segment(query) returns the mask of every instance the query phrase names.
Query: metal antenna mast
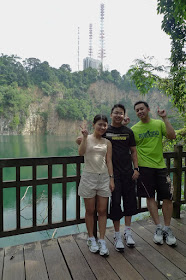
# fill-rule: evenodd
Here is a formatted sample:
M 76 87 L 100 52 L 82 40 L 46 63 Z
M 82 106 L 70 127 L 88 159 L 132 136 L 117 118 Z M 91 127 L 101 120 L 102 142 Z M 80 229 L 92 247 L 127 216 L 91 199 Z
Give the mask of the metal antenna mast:
M 93 54 L 92 39 L 93 36 L 92 29 L 93 26 L 91 22 L 89 25 L 89 56 L 91 59 Z
M 79 70 L 79 45 L 80 35 L 79 37 L 80 33 L 80 28 L 78 26 L 78 72 Z
M 104 26 L 104 5 L 103 2 L 100 6 L 100 48 L 99 53 L 98 55 L 101 60 L 101 70 L 103 70 L 103 60 L 106 56 L 105 47 L 104 49 L 105 41 Z

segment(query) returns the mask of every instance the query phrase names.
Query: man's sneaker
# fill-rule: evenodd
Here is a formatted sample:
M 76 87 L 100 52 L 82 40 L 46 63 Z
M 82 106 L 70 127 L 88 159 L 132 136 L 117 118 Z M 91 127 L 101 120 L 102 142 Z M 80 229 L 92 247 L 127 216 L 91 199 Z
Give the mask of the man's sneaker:
M 121 252 L 125 251 L 124 250 L 124 245 L 120 234 L 115 235 L 117 234 L 115 234 L 114 239 L 114 246 L 116 250 L 116 251 Z
M 99 249 L 99 254 L 102 256 L 109 256 L 109 251 L 106 245 L 105 239 L 104 241 L 103 239 L 98 241 Z
M 162 226 L 157 226 L 156 231 L 155 230 L 153 241 L 157 244 L 161 244 L 162 246 L 163 242 L 163 233 Z
M 124 238 L 126 241 L 126 245 L 129 247 L 134 247 L 135 246 L 135 242 L 132 237 L 132 233 L 131 230 L 129 231 L 130 230 L 124 232 Z
M 175 246 L 176 244 L 176 239 L 170 227 L 169 227 L 165 230 L 164 228 L 163 231 L 163 237 L 165 240 L 167 244 L 167 245 L 171 246 Z
M 88 238 L 87 243 L 87 244 L 89 248 L 90 252 L 95 253 L 99 252 L 99 248 L 98 243 L 97 243 L 95 238 L 94 237 L 92 238 Z

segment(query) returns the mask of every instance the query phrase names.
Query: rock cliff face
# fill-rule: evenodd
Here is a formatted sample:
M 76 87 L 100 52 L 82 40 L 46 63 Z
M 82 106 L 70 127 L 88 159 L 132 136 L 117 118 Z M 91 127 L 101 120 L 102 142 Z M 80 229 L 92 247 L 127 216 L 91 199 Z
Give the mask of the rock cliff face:
M 73 121 L 63 120 L 59 119 L 58 115 L 55 109 L 59 99 L 63 99 L 63 93 L 51 97 L 49 96 L 45 96 L 39 91 L 35 91 L 35 101 L 30 105 L 29 110 L 29 115 L 22 130 L 20 131 L 16 130 L 12 131 L 8 128 L 9 122 L 1 117 L 0 120 L 0 134 L 18 134 L 20 133 L 24 135 L 37 134 L 41 134 L 48 133 L 46 134 L 65 135 L 79 135 L 81 121 Z M 107 83 L 103 81 L 98 81 L 90 86 L 88 92 L 94 104 L 103 103 L 107 102 L 111 107 L 116 103 L 123 102 L 121 103 L 131 104 L 130 108 L 128 108 L 127 112 L 130 117 L 135 115 L 132 106 L 135 102 L 141 99 L 148 101 L 149 105 L 150 105 L 152 117 L 156 117 L 156 112 L 158 105 L 162 108 L 166 106 L 168 102 L 168 98 L 165 96 L 158 93 L 149 94 L 145 96 L 141 96 L 137 93 L 131 92 L 127 93 L 118 89 L 115 85 Z

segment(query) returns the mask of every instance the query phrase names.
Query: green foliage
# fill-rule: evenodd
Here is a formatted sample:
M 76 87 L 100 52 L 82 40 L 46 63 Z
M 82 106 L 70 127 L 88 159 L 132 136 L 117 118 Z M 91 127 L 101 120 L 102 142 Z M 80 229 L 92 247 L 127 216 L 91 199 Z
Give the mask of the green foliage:
M 10 86 L 0 86 L 0 115 L 8 119 L 11 119 L 10 126 L 10 128 L 15 129 L 19 124 L 23 124 L 25 117 L 28 113 L 28 107 L 31 102 L 31 97 L 23 90 L 19 88 L 18 87 L 16 83 L 14 83 Z
M 158 84 L 160 80 L 159 76 L 153 73 L 156 71 L 163 71 L 163 66 L 159 66 L 157 67 L 153 66 L 149 61 L 147 64 L 147 62 L 143 60 L 138 59 L 134 61 L 136 64 L 131 66 L 128 72 L 128 73 L 132 78 L 135 83 L 137 88 L 140 92 L 140 93 L 145 94 L 152 88 L 158 87 Z M 149 59 L 150 61 L 154 58 L 153 57 L 149 57 L 145 59 Z
M 185 150 L 186 148 L 186 125 L 185 127 L 179 130 L 176 130 L 176 138 L 175 140 L 171 140 L 171 141 L 166 138 L 165 137 L 163 143 L 164 151 L 165 152 L 170 151 L 174 151 L 174 145 L 179 144 L 183 146 L 183 150 Z
M 179 111 L 184 113 L 186 108 L 186 86 L 185 88 L 186 80 L 186 70 L 184 66 L 186 58 L 185 48 L 184 48 L 186 41 L 186 2 L 183 0 L 173 1 L 175 0 L 158 0 L 158 5 L 157 9 L 158 13 L 163 14 L 162 29 L 170 36 L 171 42 L 171 55 L 170 59 L 171 65 L 168 78 L 162 78 L 153 72 L 158 71 L 166 70 L 161 67 L 156 67 L 149 63 L 144 60 L 137 60 L 135 65 L 131 66 L 129 73 L 139 91 L 143 94 L 147 93 L 153 86 L 159 89 L 167 95 L 171 97 L 174 104 L 179 110 Z
M 3 53 L 0 57 L 0 85 L 10 85 L 14 82 L 17 82 L 18 85 L 23 87 L 27 87 L 29 84 L 29 78 L 27 73 L 22 64 L 19 62 L 20 58 L 16 56 L 12 55 L 12 56 L 3 55 Z
M 186 39 L 186 2 L 183 0 L 176 0 L 178 1 L 170 0 L 158 0 L 158 13 L 165 15 L 162 22 L 162 29 L 170 36 L 171 40 L 171 55 L 170 60 L 171 62 L 170 77 L 173 81 L 171 94 L 173 98 L 174 103 L 181 112 L 185 111 L 186 99 L 185 94 L 186 96 L 186 89 L 185 85 L 186 81 L 186 70 L 184 66 L 186 59 L 185 47 Z M 170 90 L 169 93 L 170 95 Z

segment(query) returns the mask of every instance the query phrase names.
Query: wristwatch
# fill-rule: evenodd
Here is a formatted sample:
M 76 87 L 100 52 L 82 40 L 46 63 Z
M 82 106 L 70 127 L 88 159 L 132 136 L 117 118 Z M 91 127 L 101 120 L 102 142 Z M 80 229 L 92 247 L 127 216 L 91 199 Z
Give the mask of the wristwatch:
M 133 169 L 139 172 L 139 167 L 135 168 Z
M 114 178 L 114 175 L 111 175 L 108 177 L 113 178 Z

